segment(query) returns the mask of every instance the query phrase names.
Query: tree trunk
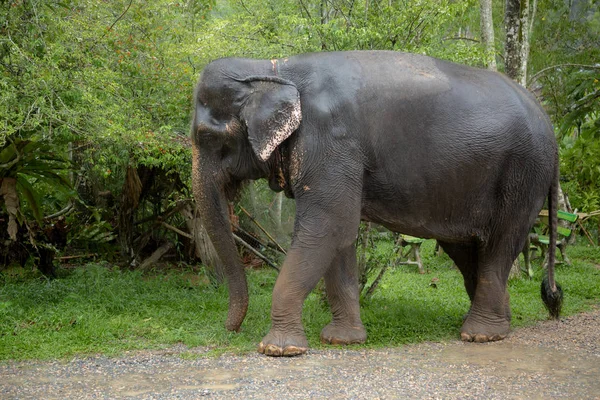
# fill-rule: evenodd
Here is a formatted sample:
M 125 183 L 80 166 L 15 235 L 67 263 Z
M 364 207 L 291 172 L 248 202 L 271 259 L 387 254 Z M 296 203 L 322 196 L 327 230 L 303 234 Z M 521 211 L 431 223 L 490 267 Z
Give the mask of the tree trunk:
M 123 257 L 129 260 L 132 265 L 136 265 L 135 254 L 133 247 L 134 215 L 139 203 L 142 188 L 142 184 L 138 175 L 136 168 L 129 166 L 127 169 L 122 191 L 121 204 L 119 211 L 118 234 L 118 239 Z
M 537 1 L 535 0 L 530 8 L 530 0 L 506 0 L 505 21 L 506 38 L 505 45 L 505 73 L 514 80 L 526 87 L 528 58 L 530 47 L 530 34 L 532 30 L 537 5 Z
M 515 278 L 517 278 L 521 276 L 521 270 L 519 257 L 518 257 L 513 261 L 509 275 L 509 280 Z
M 490 70 L 496 71 L 497 69 L 495 57 L 495 44 L 492 11 L 492 0 L 480 0 L 480 12 L 481 38 L 485 55 L 484 59 L 487 67 Z
M 527 71 L 528 60 L 530 45 L 530 28 L 533 24 L 532 18 L 534 11 L 530 10 L 529 0 L 522 0 L 521 7 L 520 25 L 521 27 L 521 42 L 520 53 L 521 51 L 520 59 L 521 61 L 518 81 L 522 86 L 526 87 Z
M 194 212 L 194 206 L 188 204 L 182 209 L 181 214 L 184 218 L 189 231 L 192 236 L 192 245 L 195 250 L 195 256 L 200 259 L 207 269 L 209 274 L 219 283 L 224 283 L 225 279 L 224 267 L 205 229 L 202 225 L 201 221 L 197 212 Z
M 0 200 L 3 200 L 9 217 L 8 224 L 8 233 L 11 240 L 16 241 L 17 239 L 18 227 L 17 218 L 19 211 L 20 204 L 16 187 L 17 187 L 17 182 L 15 178 L 10 177 L 6 177 L 0 180 Z
M 520 58 L 521 54 L 520 49 L 520 14 L 521 0 L 506 0 L 505 5 L 505 29 L 506 33 L 505 46 L 505 74 L 516 81 L 520 81 L 519 77 L 521 61 Z

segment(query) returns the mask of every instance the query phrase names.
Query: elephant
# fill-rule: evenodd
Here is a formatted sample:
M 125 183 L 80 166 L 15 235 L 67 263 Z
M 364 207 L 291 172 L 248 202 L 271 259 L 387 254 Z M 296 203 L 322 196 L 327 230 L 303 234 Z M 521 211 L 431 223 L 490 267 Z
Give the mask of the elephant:
M 225 328 L 238 332 L 248 309 L 248 292 L 246 278 L 231 231 L 227 207 L 247 180 L 268 179 L 270 188 L 296 200 L 296 211 L 292 241 L 272 293 L 271 328 L 258 346 L 258 352 L 271 356 L 296 356 L 309 350 L 301 318 L 303 302 L 322 277 L 333 318 L 319 335 L 323 344 L 362 344 L 367 337 L 360 315 L 355 243 L 361 220 L 375 222 L 393 231 L 418 237 L 436 239 L 460 270 L 471 304 L 460 331 L 461 340 L 480 342 L 500 340 L 509 334 L 511 318 L 507 282 L 510 268 L 525 243 L 529 231 L 547 198 L 551 216 L 551 242 L 555 240 L 558 178 L 558 149 L 551 122 L 539 104 L 525 89 L 501 74 L 420 55 L 390 51 L 344 51 L 302 54 L 275 60 L 228 58 L 213 60 L 203 69 L 194 93 L 192 127 L 192 188 L 201 219 L 225 268 L 229 291 L 229 309 Z M 554 278 L 555 249 L 551 246 L 550 260 L 542 287 L 542 297 L 551 314 L 558 317 L 562 293 Z

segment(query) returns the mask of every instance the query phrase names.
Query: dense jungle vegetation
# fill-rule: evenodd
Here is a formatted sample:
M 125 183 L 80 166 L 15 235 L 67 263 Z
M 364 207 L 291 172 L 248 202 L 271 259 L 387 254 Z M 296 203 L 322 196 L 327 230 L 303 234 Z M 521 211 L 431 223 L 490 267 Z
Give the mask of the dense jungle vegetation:
M 13 265 L 37 266 L 51 276 L 55 266 L 102 260 L 131 268 L 149 269 L 159 261 L 214 264 L 201 258 L 211 252 L 202 246 L 190 191 L 190 145 L 188 135 L 193 87 L 204 64 L 223 56 L 274 58 L 305 52 L 357 49 L 385 49 L 421 53 L 470 65 L 503 70 L 534 92 L 551 116 L 561 148 L 562 186 L 573 208 L 586 213 L 600 210 L 600 4 L 594 0 L 475 1 L 437 0 L 404 1 L 306 0 L 159 0 L 150 2 L 135 0 L 0 0 L 0 269 Z M 259 183 L 250 186 L 232 210 L 244 231 L 266 239 L 249 214 L 285 247 L 293 217 L 293 205 Z M 588 240 L 598 243 L 599 216 L 588 218 L 584 225 Z M 248 255 L 248 264 L 256 263 L 254 256 Z

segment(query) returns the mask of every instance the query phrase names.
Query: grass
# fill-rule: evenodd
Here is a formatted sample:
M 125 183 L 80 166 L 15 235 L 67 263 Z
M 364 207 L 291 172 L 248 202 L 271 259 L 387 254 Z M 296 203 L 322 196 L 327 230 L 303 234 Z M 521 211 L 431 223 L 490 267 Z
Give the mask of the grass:
M 62 359 L 78 355 L 96 354 L 117 355 L 130 350 L 163 348 L 179 343 L 192 347 L 202 346 L 213 350 L 208 354 L 251 352 L 270 327 L 271 293 L 276 277 L 272 270 L 248 271 L 250 294 L 249 311 L 240 333 L 229 333 L 223 328 L 227 311 L 227 293 L 224 288 L 214 287 L 206 280 L 202 271 L 186 268 L 145 275 L 134 271 L 124 271 L 101 264 L 89 264 L 64 273 L 62 277 L 52 280 L 22 270 L 4 271 L 0 276 L 0 360 L 21 359 Z M 457 338 L 463 316 L 469 306 L 460 275 L 446 256 L 433 256 L 433 242 L 426 242 L 423 249 L 424 262 L 429 271 L 424 275 L 416 274 L 416 267 L 403 266 L 390 268 L 372 298 L 362 300 L 362 315 L 369 337 L 364 347 L 376 348 L 423 341 L 440 341 Z M 577 245 L 567 249 L 574 266 L 558 265 L 557 276 L 565 292 L 564 316 L 587 310 L 600 303 L 600 249 Z M 513 315 L 513 327 L 526 326 L 548 318 L 539 295 L 541 273 L 537 264 L 535 279 L 514 279 L 509 282 Z M 311 348 L 324 348 L 319 342 L 319 332 L 330 319 L 330 314 L 319 293 L 312 293 L 305 303 L 303 317 Z M 381 253 L 387 251 L 384 247 L 372 251 Z

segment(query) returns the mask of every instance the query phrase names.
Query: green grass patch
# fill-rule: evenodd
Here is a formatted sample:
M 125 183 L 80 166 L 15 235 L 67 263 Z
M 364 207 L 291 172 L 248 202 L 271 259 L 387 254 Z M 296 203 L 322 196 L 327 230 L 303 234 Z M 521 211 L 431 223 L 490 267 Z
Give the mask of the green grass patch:
M 150 274 L 121 270 L 100 264 L 88 264 L 68 272 L 58 279 L 48 280 L 36 274 L 12 273 L 5 271 L 0 275 L 0 360 L 66 358 L 75 355 L 97 354 L 116 355 L 128 350 L 164 348 L 179 343 L 192 347 L 203 346 L 211 349 L 207 354 L 254 351 L 257 344 L 270 328 L 271 293 L 277 275 L 271 269 L 248 271 L 250 291 L 250 307 L 240 334 L 224 330 L 227 307 L 227 293 L 224 288 L 211 286 L 201 270 L 182 269 Z M 440 341 L 457 338 L 462 319 L 469 305 L 460 275 L 448 257 L 433 255 L 434 242 L 428 240 L 423 247 L 423 259 L 428 271 L 420 276 L 412 266 L 390 267 L 372 297 L 361 301 L 362 316 L 369 336 L 365 346 L 373 348 L 425 341 Z M 584 311 L 600 303 L 600 249 L 580 245 L 567 248 L 574 265 L 558 265 L 557 276 L 565 292 L 564 316 Z M 525 326 L 549 318 L 540 298 L 541 273 L 538 262 L 534 279 L 512 279 L 509 284 L 513 314 L 513 327 Z M 303 318 L 310 345 L 314 348 L 324 348 L 319 342 L 320 329 L 330 321 L 330 313 L 320 293 L 312 293 L 305 302 Z M 378 259 L 384 259 L 381 253 L 390 249 L 383 246 L 379 251 Z M 184 357 L 195 357 L 195 353 L 184 353 Z

